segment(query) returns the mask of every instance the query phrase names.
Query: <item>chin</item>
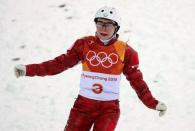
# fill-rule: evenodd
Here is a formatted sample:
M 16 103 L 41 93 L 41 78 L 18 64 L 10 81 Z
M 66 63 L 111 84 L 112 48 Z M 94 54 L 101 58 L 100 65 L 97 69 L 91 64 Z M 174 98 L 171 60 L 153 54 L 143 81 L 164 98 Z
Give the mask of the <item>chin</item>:
M 106 37 L 101 37 L 100 39 L 105 40 L 110 39 Z
M 106 40 L 110 38 L 110 36 L 104 36 L 100 35 L 100 37 L 102 40 Z

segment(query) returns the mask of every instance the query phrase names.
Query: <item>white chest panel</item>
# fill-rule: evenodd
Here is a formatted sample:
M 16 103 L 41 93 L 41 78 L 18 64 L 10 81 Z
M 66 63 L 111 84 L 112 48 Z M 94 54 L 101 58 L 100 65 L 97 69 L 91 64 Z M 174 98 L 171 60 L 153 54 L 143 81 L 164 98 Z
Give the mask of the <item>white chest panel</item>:
M 110 100 L 114 100 L 119 99 L 119 86 L 121 78 L 121 76 L 119 75 L 114 75 L 99 73 L 93 72 L 83 71 L 81 75 L 80 84 L 80 89 L 79 94 L 88 98 L 105 101 Z

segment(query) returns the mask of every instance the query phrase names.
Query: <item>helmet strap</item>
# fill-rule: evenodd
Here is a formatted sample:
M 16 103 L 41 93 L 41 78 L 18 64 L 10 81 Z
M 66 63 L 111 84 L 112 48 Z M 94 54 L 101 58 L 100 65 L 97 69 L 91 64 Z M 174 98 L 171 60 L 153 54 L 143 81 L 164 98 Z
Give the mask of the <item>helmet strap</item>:
M 121 27 L 117 25 L 117 29 L 116 27 L 115 30 L 114 34 L 117 33 L 120 28 Z

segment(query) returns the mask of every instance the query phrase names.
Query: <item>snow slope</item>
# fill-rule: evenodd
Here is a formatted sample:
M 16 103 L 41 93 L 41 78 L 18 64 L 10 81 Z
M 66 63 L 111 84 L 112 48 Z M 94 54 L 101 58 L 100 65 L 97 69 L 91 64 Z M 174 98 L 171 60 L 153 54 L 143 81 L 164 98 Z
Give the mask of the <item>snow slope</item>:
M 58 75 L 46 77 L 25 77 L 17 79 L 14 75 L 13 67 L 18 64 L 39 63 L 53 58 L 65 52 L 77 38 L 88 35 L 93 35 L 95 30 L 93 20 L 94 15 L 97 9 L 105 5 L 116 6 L 120 11 L 123 19 L 120 31 L 120 38 L 125 41 L 139 52 L 140 62 L 140 68 L 144 74 L 144 78 L 154 96 L 167 104 L 168 110 L 165 116 L 159 117 L 158 112 L 146 108 L 139 100 L 131 87 L 124 77 L 122 77 L 120 102 L 121 106 L 121 116 L 116 131 L 176 131 L 195 131 L 195 51 L 195 19 L 194 15 L 195 9 L 195 0 L 108 0 L 107 1 L 101 0 L 96 1 L 88 0 L 23 0 L 0 0 L 0 59 L 1 63 L 0 68 L 1 75 L 0 76 L 0 131 L 62 131 L 64 127 L 69 114 L 70 109 L 78 93 L 81 64 Z

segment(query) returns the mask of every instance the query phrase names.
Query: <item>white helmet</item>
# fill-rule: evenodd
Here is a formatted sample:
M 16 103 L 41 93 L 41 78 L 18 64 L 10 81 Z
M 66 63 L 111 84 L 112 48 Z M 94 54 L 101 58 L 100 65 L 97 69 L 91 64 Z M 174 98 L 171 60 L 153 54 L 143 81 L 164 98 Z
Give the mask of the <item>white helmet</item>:
M 120 26 L 121 22 L 121 18 L 117 9 L 112 7 L 105 6 L 101 8 L 96 12 L 95 16 L 95 20 L 94 18 L 95 22 L 98 18 L 103 18 L 111 20 L 117 23 L 117 26 Z

